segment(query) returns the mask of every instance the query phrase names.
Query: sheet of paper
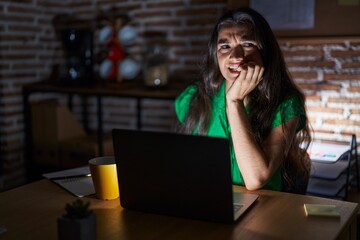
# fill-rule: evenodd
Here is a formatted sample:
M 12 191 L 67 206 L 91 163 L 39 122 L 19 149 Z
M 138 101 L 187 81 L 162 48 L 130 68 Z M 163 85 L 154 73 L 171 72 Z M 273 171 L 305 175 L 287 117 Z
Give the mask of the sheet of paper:
M 90 173 L 90 170 L 88 166 L 77 168 L 72 169 L 55 172 L 44 174 L 43 175 L 44 177 L 52 181 L 68 191 L 74 195 L 78 197 L 82 197 L 90 195 L 95 194 L 95 190 L 93 184 L 91 176 L 84 176 Z M 56 180 L 51 180 L 53 178 L 57 178 L 60 177 L 67 177 L 67 178 Z M 72 176 L 77 176 L 79 175 L 85 175 L 82 177 L 69 177 Z
M 314 27 L 315 11 L 315 0 L 285 0 L 250 0 L 250 7 L 256 10 L 262 14 L 266 19 L 270 25 L 273 30 L 306 29 L 310 29 Z
M 334 217 L 340 217 L 340 214 L 338 208 L 337 209 L 336 205 L 332 205 L 314 204 L 304 204 L 304 208 L 305 210 L 306 216 L 315 216 Z
M 331 144 L 316 142 L 312 142 L 309 147 L 308 149 L 308 153 L 312 161 L 324 162 L 333 163 L 339 160 L 342 155 L 343 157 L 345 153 L 346 155 L 350 149 L 350 146 L 344 145 L 335 144 Z

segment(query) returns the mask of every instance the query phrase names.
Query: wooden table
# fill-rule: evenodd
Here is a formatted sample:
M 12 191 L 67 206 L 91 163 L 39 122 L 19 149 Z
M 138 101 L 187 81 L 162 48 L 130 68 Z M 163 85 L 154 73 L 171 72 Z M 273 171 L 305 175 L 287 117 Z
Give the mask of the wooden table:
M 101 201 L 91 196 L 83 199 L 90 202 L 97 217 L 97 239 L 197 239 L 204 239 L 208 240 L 215 239 L 324 239 L 356 239 L 356 220 L 359 204 L 347 202 L 308 196 L 263 190 L 252 192 L 260 195 L 258 201 L 240 220 L 233 224 L 224 224 L 178 218 L 138 212 L 122 209 L 119 203 L 119 199 L 108 201 Z M 63 213 L 65 204 L 74 200 L 74 196 L 48 180 L 44 179 L 0 194 L 0 226 L 6 228 L 7 232 L 0 235 L 0 239 L 57 239 L 57 227 L 56 223 L 57 217 Z M 306 217 L 303 208 L 304 203 L 336 204 L 341 212 L 341 218 L 315 217 Z M 235 191 L 246 192 L 243 187 L 234 187 Z

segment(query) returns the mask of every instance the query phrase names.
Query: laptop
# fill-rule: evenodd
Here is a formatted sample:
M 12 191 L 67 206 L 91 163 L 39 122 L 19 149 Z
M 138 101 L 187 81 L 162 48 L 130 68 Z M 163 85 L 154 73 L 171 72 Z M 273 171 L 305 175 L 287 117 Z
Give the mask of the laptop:
M 179 134 L 175 133 L 133 130 L 113 129 L 112 133 L 118 177 L 121 206 L 125 209 L 179 217 L 228 223 L 235 222 L 256 200 L 259 195 L 247 193 L 233 193 L 230 164 L 229 141 L 223 138 Z

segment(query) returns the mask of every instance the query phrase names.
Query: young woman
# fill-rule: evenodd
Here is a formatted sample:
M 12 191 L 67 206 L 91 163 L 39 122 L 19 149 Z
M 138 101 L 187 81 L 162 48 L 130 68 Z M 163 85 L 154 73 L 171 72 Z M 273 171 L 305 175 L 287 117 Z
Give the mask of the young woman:
M 296 86 L 289 75 L 279 46 L 273 33 L 266 20 L 258 13 L 250 8 L 228 11 L 220 18 L 215 26 L 209 41 L 208 52 L 203 67 L 203 79 L 190 86 L 175 100 L 175 109 L 180 123 L 180 131 L 184 133 L 228 138 L 230 142 L 230 149 L 233 184 L 242 185 L 251 190 L 263 188 L 267 189 L 288 191 L 300 186 L 296 179 L 303 178 L 306 184 L 310 168 L 310 161 L 306 152 L 307 147 L 311 140 L 307 117 L 305 110 L 305 97 Z M 305 147 L 298 147 L 305 143 Z

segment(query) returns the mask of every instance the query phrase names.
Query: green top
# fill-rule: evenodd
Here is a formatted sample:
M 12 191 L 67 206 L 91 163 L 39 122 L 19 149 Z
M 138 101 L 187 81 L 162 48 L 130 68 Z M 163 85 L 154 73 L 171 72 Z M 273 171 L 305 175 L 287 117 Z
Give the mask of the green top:
M 212 100 L 212 111 L 207 136 L 226 138 L 230 141 L 230 152 L 233 184 L 244 186 L 244 182 L 237 163 L 231 137 L 231 131 L 230 126 L 227 120 L 226 111 L 225 80 L 219 90 Z M 283 101 L 275 112 L 272 124 L 272 128 L 279 126 L 283 123 L 288 121 L 293 118 L 299 116 L 301 117 L 297 128 L 297 132 L 305 126 L 305 111 L 297 97 L 294 96 Z M 178 118 L 181 123 L 184 123 L 188 112 L 191 99 L 193 95 L 197 90 L 196 86 L 191 85 L 176 98 L 175 103 L 175 110 Z M 281 168 L 280 166 L 274 175 L 264 187 L 264 189 L 267 189 L 280 191 L 282 186 L 281 181 Z M 246 107 L 246 111 L 249 116 L 249 110 L 247 105 Z M 281 110 L 283 113 L 283 120 L 281 117 Z M 197 134 L 197 130 L 195 130 L 193 134 Z

